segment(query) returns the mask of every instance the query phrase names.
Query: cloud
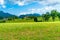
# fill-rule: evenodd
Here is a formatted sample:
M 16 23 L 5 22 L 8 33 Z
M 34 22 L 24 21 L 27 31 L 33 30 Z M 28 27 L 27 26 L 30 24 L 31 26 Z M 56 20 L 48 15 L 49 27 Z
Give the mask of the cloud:
M 5 1 L 4 0 L 0 0 L 0 4 L 2 8 L 6 8 L 5 3 Z
M 24 4 L 24 2 L 19 2 L 19 1 L 16 3 L 20 6 L 23 6 Z
M 27 9 L 30 11 L 27 11 L 19 13 L 19 15 L 25 14 L 23 15 L 28 14 L 37 13 L 41 14 L 47 12 L 47 11 L 51 11 L 51 10 L 55 9 L 59 11 L 60 11 L 60 5 L 59 7 L 60 3 L 60 0 L 9 0 L 15 4 L 19 5 L 20 6 L 28 5 L 33 2 L 37 2 L 35 3 L 45 6 L 41 8 L 35 8 Z
M 11 2 L 20 6 L 28 5 L 29 4 L 33 2 L 34 2 L 44 5 L 53 5 L 60 4 L 60 0 L 8 0 Z
M 2 8 L 6 8 L 6 6 L 4 5 L 2 5 Z
M 0 4 L 3 5 L 4 4 L 4 0 L 0 0 Z
M 30 3 L 35 2 L 44 6 L 53 6 L 57 4 L 60 4 L 60 0 L 8 0 L 9 2 L 16 5 L 17 4 L 19 6 L 29 5 Z M 0 6 L 1 4 L 4 9 L 6 7 L 5 4 L 6 1 L 4 0 L 0 0 Z
M 44 0 L 40 2 L 40 1 L 37 2 L 43 5 L 47 5 L 46 6 L 48 5 L 53 6 L 57 4 L 60 4 L 60 0 Z
M 8 0 L 11 2 L 20 6 L 25 6 L 23 5 L 29 4 L 28 1 L 31 2 L 28 0 Z
M 11 2 L 20 6 L 28 5 L 29 4 L 33 2 L 42 1 L 40 0 L 8 0 Z
M 36 13 L 41 14 L 45 14 L 46 12 L 50 12 L 52 10 L 58 10 L 59 12 L 60 8 L 59 9 L 60 6 L 58 5 L 53 6 L 55 7 L 51 6 L 46 6 L 42 8 L 32 8 L 27 10 L 29 11 L 23 12 L 22 12 L 17 16 L 21 15 L 32 14 Z

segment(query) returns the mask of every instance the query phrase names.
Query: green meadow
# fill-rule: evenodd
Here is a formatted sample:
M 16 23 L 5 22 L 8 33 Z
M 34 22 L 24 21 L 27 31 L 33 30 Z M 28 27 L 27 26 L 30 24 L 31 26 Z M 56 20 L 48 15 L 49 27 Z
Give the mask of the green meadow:
M 23 22 L 21 23 L 0 23 L 0 40 L 60 40 L 60 22 Z

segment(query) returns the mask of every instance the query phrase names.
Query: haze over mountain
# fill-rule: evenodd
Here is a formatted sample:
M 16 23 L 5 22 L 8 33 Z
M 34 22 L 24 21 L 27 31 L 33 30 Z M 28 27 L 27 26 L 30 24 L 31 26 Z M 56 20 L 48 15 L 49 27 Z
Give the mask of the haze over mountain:
M 8 13 L 5 13 L 2 11 L 0 11 L 0 17 L 6 18 L 16 16 Z
M 3 18 L 7 18 L 16 16 L 17 15 L 13 15 L 9 13 L 6 13 L 2 11 L 0 11 L 0 19 L 2 17 Z M 34 17 L 39 16 L 41 15 L 37 13 L 32 13 L 34 14 L 27 14 L 23 15 L 25 14 L 18 16 L 18 17 L 22 18 L 28 16 L 36 16 Z
M 33 13 L 35 14 L 29 14 L 21 15 L 18 17 L 23 18 L 29 16 L 27 17 L 32 16 L 36 17 L 41 15 L 37 13 Z

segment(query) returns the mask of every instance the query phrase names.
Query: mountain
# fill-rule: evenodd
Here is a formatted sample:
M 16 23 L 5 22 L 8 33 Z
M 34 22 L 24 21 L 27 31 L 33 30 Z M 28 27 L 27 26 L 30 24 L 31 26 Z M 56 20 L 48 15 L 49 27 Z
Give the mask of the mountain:
M 35 16 L 36 17 L 41 15 L 37 13 L 33 13 L 35 14 L 32 14 L 20 15 L 19 18 L 23 18 L 27 16 Z
M 40 14 L 36 13 L 32 14 L 26 14 L 26 16 L 40 16 Z
M 8 13 L 5 13 L 2 11 L 0 11 L 0 18 L 3 17 L 1 18 L 6 18 L 16 16 Z

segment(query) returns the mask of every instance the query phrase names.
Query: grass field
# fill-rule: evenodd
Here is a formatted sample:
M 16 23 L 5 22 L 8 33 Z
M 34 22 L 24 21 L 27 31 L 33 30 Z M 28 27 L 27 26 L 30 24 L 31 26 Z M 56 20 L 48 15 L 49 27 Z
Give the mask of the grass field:
M 0 40 L 60 40 L 60 23 L 58 22 L 40 22 L 42 23 L 38 22 L 26 22 L 24 23 L 0 23 Z

